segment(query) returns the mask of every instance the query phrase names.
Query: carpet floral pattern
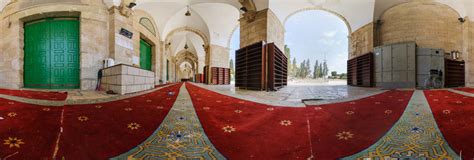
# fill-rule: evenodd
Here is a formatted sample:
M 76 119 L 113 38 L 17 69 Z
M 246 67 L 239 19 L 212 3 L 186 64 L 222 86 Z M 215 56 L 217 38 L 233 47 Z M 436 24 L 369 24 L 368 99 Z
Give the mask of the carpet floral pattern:
M 402 114 L 413 91 L 390 91 L 382 94 L 359 100 L 342 103 L 297 108 L 291 107 L 279 107 L 261 104 L 226 96 L 192 85 L 187 85 L 193 101 L 194 106 L 205 131 L 214 145 L 222 154 L 230 159 L 305 159 L 309 158 L 324 159 L 335 159 L 353 154 L 370 146 L 386 133 Z
M 474 131 L 474 97 L 466 96 L 471 94 L 459 94 L 448 91 L 442 90 L 437 91 L 424 91 L 427 98 L 435 119 L 441 131 L 449 144 L 462 158 L 467 160 L 474 159 L 474 137 L 473 139 Z
M 177 95 L 169 95 L 169 92 L 179 93 L 180 84 L 175 84 L 147 94 L 117 101 L 97 104 L 62 106 L 57 107 L 49 106 L 44 106 L 22 103 L 0 98 L 0 119 L 0 159 L 18 159 L 22 160 L 31 159 L 106 159 L 128 151 L 142 142 L 153 133 L 167 114 L 176 99 Z
M 453 159 L 459 159 L 456 153 L 449 146 L 438 128 L 426 99 L 424 96 L 422 91 L 415 91 L 415 92 L 407 108 L 400 119 L 392 128 L 389 132 L 376 143 L 369 148 L 352 156 L 344 158 L 348 160 L 359 159 L 372 159 L 376 160 L 395 159 L 442 159 L 446 160 Z
M 128 152 L 112 159 L 210 159 L 224 159 L 224 157 L 216 150 L 208 139 L 202 128 L 192 105 L 190 97 L 184 85 L 181 88 L 176 102 L 163 122 L 157 130 L 144 142 Z
M 346 102 L 298 107 L 286 107 L 267 105 L 223 95 L 197 86 L 191 83 L 178 83 L 138 96 L 104 103 L 60 106 L 46 106 L 31 104 L 0 98 L 0 159 L 163 159 L 365 159 L 384 160 L 407 159 L 474 159 L 473 139 L 472 138 L 474 118 L 474 93 L 464 93 L 474 91 L 470 89 L 420 91 L 398 90 L 387 91 L 360 99 L 351 99 Z

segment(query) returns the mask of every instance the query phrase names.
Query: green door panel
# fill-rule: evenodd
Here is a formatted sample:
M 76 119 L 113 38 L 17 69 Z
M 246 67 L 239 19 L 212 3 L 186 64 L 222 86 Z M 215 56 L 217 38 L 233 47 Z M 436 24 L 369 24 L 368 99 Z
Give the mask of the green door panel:
M 79 66 L 79 22 L 70 20 L 59 20 L 50 22 L 51 28 L 51 45 L 51 84 L 52 84 L 51 88 L 56 89 L 60 89 L 65 88 L 70 89 L 79 88 L 79 77 L 80 71 Z
M 152 65 L 151 61 L 152 59 L 151 52 L 152 54 L 152 49 L 151 45 L 142 39 L 140 41 L 140 66 L 142 69 L 149 70 L 151 71 Z
M 45 89 L 50 88 L 49 84 L 51 83 L 50 74 L 50 59 L 49 55 L 50 47 L 50 35 L 49 31 L 51 26 L 44 22 L 32 23 L 34 24 L 25 25 L 25 29 L 24 32 L 25 36 L 24 63 L 24 84 L 26 88 L 41 88 Z
M 25 88 L 66 89 L 75 89 L 80 87 L 79 74 L 80 76 L 79 53 L 79 21 L 63 19 L 61 20 L 48 19 L 41 22 L 37 22 L 29 24 L 25 24 L 25 54 L 24 77 Z

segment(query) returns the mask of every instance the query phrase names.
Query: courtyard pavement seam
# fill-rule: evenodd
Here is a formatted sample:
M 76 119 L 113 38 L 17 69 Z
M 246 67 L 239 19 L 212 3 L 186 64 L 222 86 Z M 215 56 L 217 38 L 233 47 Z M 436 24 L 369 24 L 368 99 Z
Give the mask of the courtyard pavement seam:
M 327 100 L 315 101 L 310 101 L 304 103 L 307 105 L 322 105 L 336 103 L 340 103 L 353 101 L 362 99 L 366 98 L 380 94 L 390 91 L 388 90 L 380 90 L 382 91 L 377 91 L 372 93 L 360 95 L 348 98 L 338 99 Z
M 193 83 L 195 86 L 212 91 L 223 95 L 244 100 L 250 101 L 258 103 L 270 105 L 278 107 L 304 107 L 306 106 L 304 103 L 300 102 L 293 102 L 277 100 L 268 100 L 256 97 L 257 96 L 247 95 L 241 95 L 230 93 L 223 91 L 211 88 L 206 86 L 205 84 Z
M 467 92 L 457 90 L 453 89 L 446 89 L 449 91 L 455 93 L 460 94 L 465 96 L 474 97 L 474 94 Z

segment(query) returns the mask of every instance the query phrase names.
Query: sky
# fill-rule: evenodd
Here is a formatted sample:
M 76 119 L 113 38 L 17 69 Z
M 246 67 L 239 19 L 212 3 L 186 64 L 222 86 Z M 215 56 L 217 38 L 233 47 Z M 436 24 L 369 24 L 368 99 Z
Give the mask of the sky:
M 326 59 L 330 71 L 336 71 L 339 73 L 346 73 L 348 54 L 348 30 L 346 25 L 340 18 L 333 14 L 325 11 L 315 10 L 310 10 L 295 14 L 288 19 L 285 24 L 285 43 L 290 48 L 292 57 L 291 60 L 295 57 L 297 61 L 298 67 L 303 60 L 310 59 L 312 69 L 315 61 L 315 60 L 322 61 Z M 232 35 L 230 50 L 230 59 L 235 59 L 235 50 L 240 49 L 239 42 L 239 28 Z

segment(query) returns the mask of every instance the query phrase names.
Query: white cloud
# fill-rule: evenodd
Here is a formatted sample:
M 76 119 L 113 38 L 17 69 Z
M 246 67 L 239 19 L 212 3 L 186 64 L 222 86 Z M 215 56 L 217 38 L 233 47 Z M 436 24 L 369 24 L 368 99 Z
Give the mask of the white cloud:
M 332 38 L 336 35 L 338 31 L 328 31 L 330 32 L 325 32 L 323 33 L 325 37 Z

